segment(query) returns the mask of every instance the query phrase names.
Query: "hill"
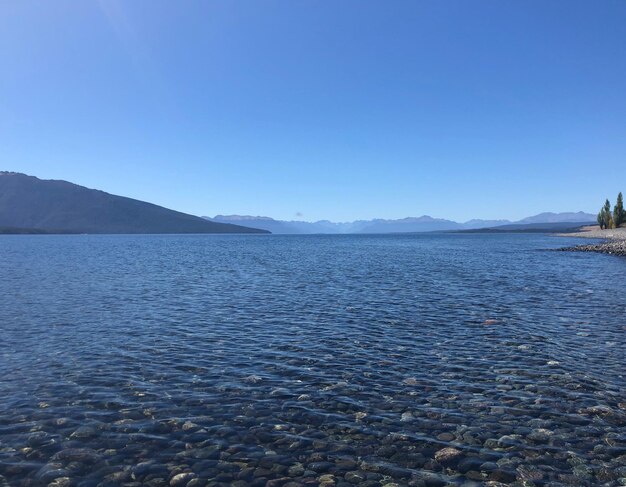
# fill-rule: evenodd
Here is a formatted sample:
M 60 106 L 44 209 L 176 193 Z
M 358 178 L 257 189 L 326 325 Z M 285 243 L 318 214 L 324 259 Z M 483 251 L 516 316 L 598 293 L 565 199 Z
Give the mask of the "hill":
M 0 227 L 11 229 L 16 233 L 27 228 L 29 233 L 95 233 L 99 234 L 218 233 L 268 233 L 267 231 L 228 223 L 211 222 L 199 217 L 171 210 L 157 205 L 80 186 L 66 181 L 54 180 L 44 180 L 18 173 L 0 172 Z

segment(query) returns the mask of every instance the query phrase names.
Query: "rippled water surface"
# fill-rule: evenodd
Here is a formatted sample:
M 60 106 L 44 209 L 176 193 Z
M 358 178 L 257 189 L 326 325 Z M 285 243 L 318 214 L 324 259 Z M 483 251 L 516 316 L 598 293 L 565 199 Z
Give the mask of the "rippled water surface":
M 623 485 L 626 481 L 626 292 L 626 259 L 598 254 L 550 252 L 545 249 L 572 244 L 575 240 L 533 235 L 248 236 L 0 236 L 0 486 L 73 486 L 340 485 Z

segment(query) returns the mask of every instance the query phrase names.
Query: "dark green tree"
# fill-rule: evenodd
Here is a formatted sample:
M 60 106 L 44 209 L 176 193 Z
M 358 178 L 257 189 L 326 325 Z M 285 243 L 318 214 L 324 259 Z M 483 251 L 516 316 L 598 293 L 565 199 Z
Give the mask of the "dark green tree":
M 613 212 L 613 221 L 615 228 L 617 228 L 626 221 L 626 211 L 624 210 L 622 193 L 620 192 L 617 197 L 617 200 Z
M 601 209 L 597 217 L 598 224 L 599 224 L 601 229 L 607 229 L 612 227 L 613 221 L 611 210 L 611 206 L 609 200 L 607 199 L 604 205 Z
M 612 217 L 611 206 L 610 202 L 607 198 L 603 207 L 605 223 L 605 228 L 612 228 L 612 222 L 613 224 Z

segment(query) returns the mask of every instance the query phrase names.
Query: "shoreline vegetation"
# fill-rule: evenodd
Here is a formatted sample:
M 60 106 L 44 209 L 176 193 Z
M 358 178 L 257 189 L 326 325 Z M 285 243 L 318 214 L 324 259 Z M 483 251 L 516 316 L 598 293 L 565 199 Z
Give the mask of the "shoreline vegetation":
M 559 249 L 565 251 L 590 252 L 596 252 L 622 256 L 626 256 L 626 211 L 623 205 L 623 194 L 620 192 L 617 197 L 615 206 L 612 211 L 610 202 L 607 198 L 605 202 L 597 216 L 597 226 L 583 227 L 580 232 L 574 233 L 570 233 L 564 236 L 574 237 L 604 239 L 602 243 L 573 246 Z
M 33 228 L 7 227 L 0 227 L 0 235 L 69 235 L 78 234 L 78 232 L 67 231 L 61 230 L 48 230 Z

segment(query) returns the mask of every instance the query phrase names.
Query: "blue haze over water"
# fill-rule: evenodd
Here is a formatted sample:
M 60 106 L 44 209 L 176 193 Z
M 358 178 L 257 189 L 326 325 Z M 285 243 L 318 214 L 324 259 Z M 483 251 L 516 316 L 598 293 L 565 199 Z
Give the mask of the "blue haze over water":
M 531 479 L 537 485 L 616 485 L 626 474 L 625 294 L 617 289 L 626 274 L 626 259 L 604 255 L 547 251 L 577 240 L 538 235 L 423 234 L 413 235 L 280 236 L 0 236 L 0 306 L 1 318 L 0 389 L 0 473 L 10 485 L 43 485 L 67 477 L 71 485 L 92 486 L 141 482 L 145 485 L 184 485 L 196 476 L 195 485 L 285 485 L 317 485 L 331 474 L 338 484 L 385 485 L 439 485 L 491 480 L 507 483 Z

